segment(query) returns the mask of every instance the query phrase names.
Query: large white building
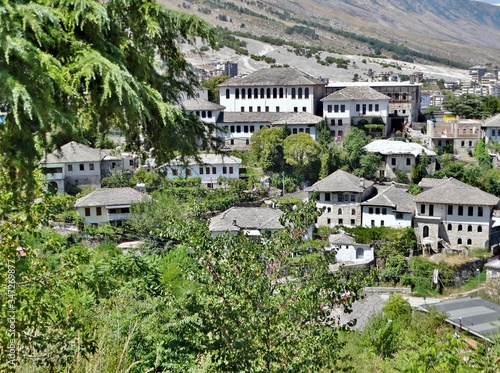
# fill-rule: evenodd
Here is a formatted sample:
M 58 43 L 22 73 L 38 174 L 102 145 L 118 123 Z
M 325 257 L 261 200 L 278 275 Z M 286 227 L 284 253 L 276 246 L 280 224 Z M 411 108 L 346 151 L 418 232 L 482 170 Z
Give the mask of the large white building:
M 412 227 L 412 223 L 415 206 L 414 197 L 408 193 L 406 189 L 396 187 L 395 184 L 389 187 L 376 186 L 378 194 L 362 203 L 362 225 L 366 227 L 377 227 L 386 226 L 396 228 Z
M 323 98 L 323 117 L 327 119 L 328 124 L 332 137 L 340 141 L 352 126 L 360 126 L 369 123 L 375 123 L 383 125 L 379 132 L 383 136 L 387 135 L 388 104 L 390 99 L 387 95 L 383 94 L 368 86 L 350 86 L 337 91 Z
M 157 168 L 158 171 L 164 174 L 166 178 L 170 179 L 178 177 L 200 177 L 202 185 L 212 188 L 223 184 L 221 179 L 238 179 L 240 167 L 242 160 L 236 157 L 222 154 L 200 154 L 196 157 L 189 157 L 185 159 L 178 157 L 171 161 Z
M 244 77 L 234 77 L 220 84 L 220 104 L 225 106 L 227 112 L 305 112 L 313 114 L 321 114 L 319 100 L 325 96 L 325 82 L 293 68 L 269 68 L 256 71 Z
M 493 209 L 497 206 L 500 200 L 495 196 L 457 180 L 453 178 L 444 179 L 439 182 L 434 179 L 424 179 L 418 184 L 425 190 L 415 197 L 416 207 L 414 222 L 417 241 L 424 249 L 428 248 L 437 253 L 442 248 L 489 248 Z

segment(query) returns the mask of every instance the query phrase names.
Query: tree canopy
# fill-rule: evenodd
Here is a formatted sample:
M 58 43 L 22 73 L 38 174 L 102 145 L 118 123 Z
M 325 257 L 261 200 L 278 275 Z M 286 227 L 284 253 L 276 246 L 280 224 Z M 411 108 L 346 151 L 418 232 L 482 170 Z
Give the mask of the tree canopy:
M 213 43 L 213 33 L 208 24 L 194 16 L 167 9 L 152 0 L 113 0 L 102 2 L 97 0 L 71 1 L 13 1 L 1 0 L 0 5 L 2 20 L 0 27 L 0 108 L 7 113 L 5 123 L 0 129 L 0 141 L 2 180 L 14 186 L 18 191 L 33 189 L 32 172 L 42 148 L 51 150 L 51 145 L 60 146 L 56 139 L 69 137 L 86 128 L 97 134 L 105 134 L 111 126 L 123 129 L 131 149 L 137 149 L 142 145 L 155 148 L 155 154 L 159 161 L 172 157 L 175 152 L 190 154 L 196 151 L 196 139 L 205 139 L 207 133 L 203 124 L 195 116 L 187 116 L 176 105 L 181 93 L 191 94 L 197 79 L 179 47 L 181 42 L 192 42 L 196 36 Z

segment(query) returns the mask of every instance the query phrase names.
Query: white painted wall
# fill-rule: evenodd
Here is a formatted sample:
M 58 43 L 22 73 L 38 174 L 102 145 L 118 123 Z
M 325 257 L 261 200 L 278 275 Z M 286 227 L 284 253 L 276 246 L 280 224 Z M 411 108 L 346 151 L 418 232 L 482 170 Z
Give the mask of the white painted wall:
M 362 263 L 374 260 L 374 255 L 372 247 L 366 247 L 355 245 L 349 244 L 351 245 L 341 245 L 337 252 L 335 256 L 337 262 L 347 262 Z M 356 252 L 359 247 L 363 250 L 363 259 L 356 259 Z
M 169 166 L 167 169 L 166 176 L 169 180 L 180 176 L 185 177 L 200 177 L 202 184 L 217 184 L 219 177 L 230 179 L 239 179 L 239 164 L 227 163 L 227 164 L 205 165 L 191 165 L 186 168 L 182 166 Z M 200 168 L 203 168 L 203 173 L 200 173 Z M 178 174 L 174 174 L 176 170 Z M 188 170 L 191 172 L 186 172 Z
M 403 213 L 401 219 L 396 219 L 396 213 L 392 211 L 392 207 L 386 207 L 363 205 L 362 208 L 362 225 L 366 227 L 372 226 L 372 220 L 375 227 L 386 226 L 396 228 L 412 227 L 412 213 Z M 370 213 L 370 209 L 372 209 L 372 213 Z M 379 214 L 375 213 L 379 210 Z M 385 215 L 384 212 L 384 208 L 385 210 Z

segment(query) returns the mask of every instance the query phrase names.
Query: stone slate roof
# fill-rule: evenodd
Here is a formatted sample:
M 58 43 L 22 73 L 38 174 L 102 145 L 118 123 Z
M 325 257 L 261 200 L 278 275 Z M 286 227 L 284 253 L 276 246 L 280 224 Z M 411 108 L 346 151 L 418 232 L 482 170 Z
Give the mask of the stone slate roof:
M 367 86 L 354 86 L 350 87 L 347 87 L 333 93 L 320 100 L 324 102 L 327 101 L 339 101 L 362 100 L 366 101 L 383 100 L 390 100 L 390 97 L 384 94 L 383 94 L 372 88 Z
M 499 203 L 500 199 L 497 197 L 453 178 L 443 179 L 441 183 L 435 186 L 430 189 L 419 194 L 415 198 L 415 202 L 420 203 L 435 203 L 459 205 L 476 205 L 495 206 Z
M 436 153 L 420 145 L 421 144 L 400 141 L 388 140 L 375 140 L 363 147 L 366 152 L 379 153 L 384 155 L 405 154 L 410 154 L 416 157 L 417 156 L 423 153 L 427 154 L 429 156 L 436 156 Z
M 500 127 L 500 114 L 498 114 L 485 120 L 481 127 Z
M 274 125 L 283 125 L 287 124 L 291 125 L 296 124 L 310 124 L 314 125 L 320 122 L 324 118 L 305 112 L 224 112 L 223 117 L 223 123 L 268 123 Z
M 391 186 L 378 194 L 374 197 L 362 203 L 362 205 L 379 206 L 388 206 L 393 207 L 395 211 L 399 212 L 403 212 L 412 213 L 415 209 L 414 196 L 410 195 L 405 189 L 399 188 L 395 186 Z
M 316 191 L 321 192 L 347 192 L 362 193 L 364 190 L 373 185 L 372 181 L 363 179 L 358 177 L 339 169 L 325 178 L 317 182 L 311 186 L 306 189 L 307 192 L 312 192 Z
M 419 187 L 423 189 L 427 189 L 432 188 L 442 183 L 444 179 L 428 178 L 422 178 L 422 179 L 418 184 Z
M 296 86 L 319 85 L 325 85 L 326 83 L 294 68 L 265 68 L 256 71 L 244 77 L 234 77 L 220 84 L 219 87 L 243 87 L 254 86 L 258 87 L 271 86 Z
M 221 111 L 225 109 L 225 106 L 220 105 L 204 99 L 198 98 L 193 98 L 184 101 L 179 105 L 187 111 Z
M 146 200 L 150 200 L 151 197 L 129 187 L 123 187 L 121 188 L 100 188 L 85 196 L 76 200 L 74 207 L 77 208 L 82 207 L 103 206 L 126 205 L 134 204 L 142 202 Z
M 59 149 L 54 151 L 46 156 L 40 163 L 44 164 L 61 163 L 90 162 L 99 162 L 107 155 L 107 151 L 92 148 L 86 145 L 82 144 L 73 141 L 64 145 Z
M 212 218 L 209 227 L 210 231 L 215 231 L 219 232 L 228 231 L 239 231 L 243 229 L 255 229 L 259 230 L 266 229 L 273 230 L 278 229 L 282 229 L 283 227 L 279 220 L 283 213 L 281 210 L 269 208 L 253 207 L 233 207 Z
M 236 164 L 238 165 L 242 163 L 241 159 L 236 157 L 223 154 L 200 154 L 196 157 L 188 157 L 183 159 L 180 157 L 176 157 L 171 161 L 159 167 L 159 169 L 170 166 L 180 166 L 203 165 L 219 165 L 223 164 L 225 165 Z
M 329 243 L 333 245 L 358 245 L 355 240 L 353 236 L 345 233 L 346 232 L 340 231 L 341 232 L 337 234 L 333 234 L 329 235 Z M 368 247 L 371 245 L 367 245 L 359 244 L 359 246 L 364 247 Z

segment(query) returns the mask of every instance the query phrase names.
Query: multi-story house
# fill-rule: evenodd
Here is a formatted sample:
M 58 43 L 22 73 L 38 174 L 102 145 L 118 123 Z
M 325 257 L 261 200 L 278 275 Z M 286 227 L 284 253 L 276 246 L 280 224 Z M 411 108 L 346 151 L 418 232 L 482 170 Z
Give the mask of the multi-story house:
M 432 149 L 439 149 L 444 150 L 448 147 L 452 147 L 454 154 L 463 156 L 466 155 L 473 150 L 478 140 L 480 140 L 482 135 L 481 128 L 481 123 L 478 121 L 466 119 L 457 120 L 440 122 L 427 121 L 427 133 L 430 139 Z
M 123 188 L 100 188 L 85 196 L 77 199 L 74 206 L 80 216 L 84 218 L 84 223 L 97 226 L 109 223 L 116 226 L 122 226 L 130 216 L 132 205 L 151 200 L 150 196 L 144 194 L 130 187 Z
M 320 100 L 324 95 L 326 83 L 294 68 L 265 68 L 252 73 L 244 77 L 234 77 L 220 84 L 220 104 L 226 107 L 226 112 L 305 112 L 321 115 Z
M 327 226 L 332 227 L 337 225 L 352 226 L 356 226 L 361 225 L 361 203 L 371 196 L 375 191 L 372 181 L 357 177 L 342 170 L 338 170 L 306 189 L 310 199 L 316 194 L 316 206 L 319 208 L 324 208 L 324 212 L 318 219 L 317 224 L 320 226 Z
M 75 187 L 83 185 L 98 189 L 101 185 L 101 178 L 110 175 L 113 170 L 117 170 L 134 171 L 138 166 L 139 159 L 136 154 L 128 153 L 119 153 L 115 156 L 111 150 L 96 149 L 73 141 L 64 145 L 59 149 L 45 156 L 40 163 L 40 166 L 46 175 L 49 189 L 57 190 L 62 194 L 69 191 L 75 191 Z
M 412 223 L 415 206 L 414 197 L 408 193 L 406 189 L 399 188 L 394 185 L 387 187 L 378 185 L 376 188 L 378 192 L 377 195 L 362 203 L 362 225 L 366 227 L 377 227 L 386 226 L 396 228 L 412 227 Z
M 419 144 L 400 141 L 388 140 L 376 140 L 363 147 L 363 151 L 379 154 L 382 158 L 379 166 L 377 178 L 391 180 L 395 178 L 395 170 L 399 170 L 407 173 L 411 172 L 413 166 L 417 165 L 421 158 L 425 155 L 429 161 L 427 168 L 428 172 L 434 172 L 436 163 L 436 153 L 426 148 Z
M 207 123 L 216 124 L 220 119 L 220 117 L 223 112 L 225 107 L 201 98 L 194 98 L 183 101 L 180 106 L 187 112 L 193 113 L 198 117 L 204 122 Z
M 417 241 L 424 250 L 429 249 L 435 252 L 439 252 L 441 248 L 450 249 L 462 249 L 466 247 L 475 248 L 490 248 L 491 219 L 493 210 L 499 203 L 499 198 L 469 185 L 452 178 L 448 178 L 439 183 L 433 180 L 429 184 L 425 178 L 418 184 L 426 190 L 415 196 L 416 210 L 414 220 L 414 225 Z
M 159 172 L 164 174 L 166 178 L 170 179 L 178 177 L 199 177 L 203 186 L 210 188 L 216 187 L 223 184 L 221 179 L 239 179 L 239 171 L 242 160 L 239 158 L 222 154 L 200 154 L 196 157 L 189 157 L 185 159 L 178 157 L 172 160 L 172 161 L 157 168 Z
M 496 142 L 500 142 L 500 114 L 498 114 L 485 120 L 484 121 L 481 125 L 481 128 L 484 132 L 484 136 L 486 144 L 487 143 L 492 141 Z
M 357 126 L 363 123 L 370 123 L 383 124 L 384 128 L 380 130 L 380 135 L 387 136 L 388 105 L 390 98 L 383 94 L 368 86 L 350 86 L 334 92 L 321 100 L 323 103 L 323 117 L 327 119 L 331 134 L 335 138 L 340 141 L 344 135 L 348 132 L 352 125 Z

